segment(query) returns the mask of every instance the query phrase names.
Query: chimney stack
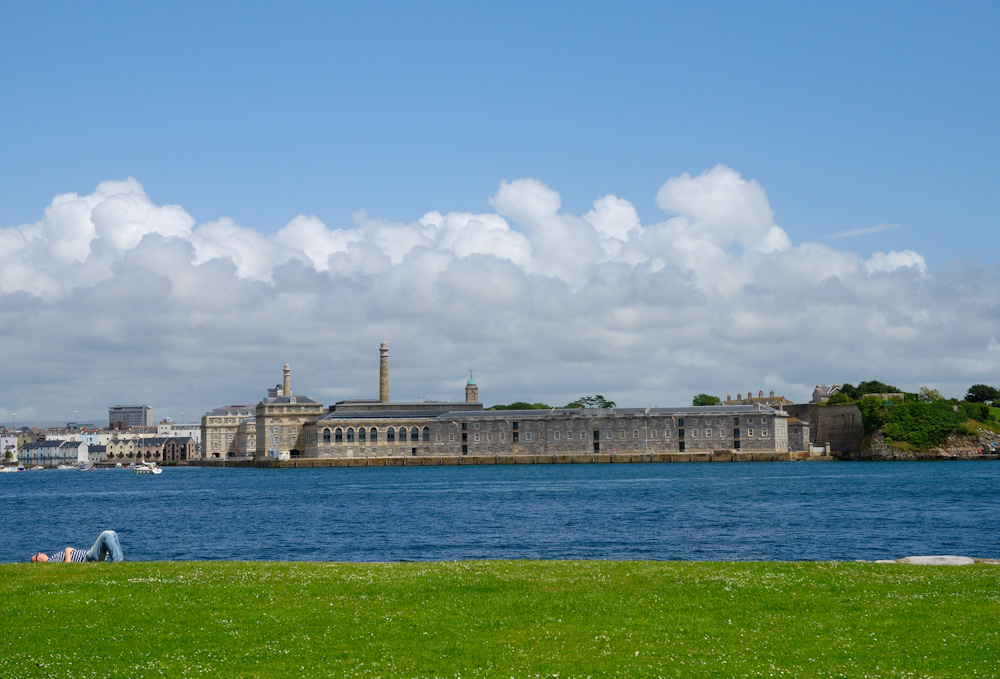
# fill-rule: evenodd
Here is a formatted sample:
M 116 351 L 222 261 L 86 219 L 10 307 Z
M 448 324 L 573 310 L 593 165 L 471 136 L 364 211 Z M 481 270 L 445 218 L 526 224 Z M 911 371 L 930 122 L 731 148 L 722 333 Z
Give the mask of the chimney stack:
M 388 353 L 387 342 L 383 341 L 380 347 L 380 372 L 379 395 L 379 401 L 385 403 L 389 403 L 389 389 L 388 366 Z

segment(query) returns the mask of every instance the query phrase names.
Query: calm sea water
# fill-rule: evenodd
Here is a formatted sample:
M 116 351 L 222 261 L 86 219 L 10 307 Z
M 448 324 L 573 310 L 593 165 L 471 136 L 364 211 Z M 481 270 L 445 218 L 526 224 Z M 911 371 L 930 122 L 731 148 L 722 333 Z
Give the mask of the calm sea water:
M 118 530 L 127 560 L 254 560 L 387 561 L 521 558 L 566 559 L 749 560 L 867 560 L 933 553 L 1000 558 L 1000 462 L 924 462 L 920 463 L 787 463 L 566 465 L 272 470 L 168 468 L 159 476 L 138 476 L 126 470 L 79 472 L 50 470 L 0 475 L 0 562 L 24 561 L 35 551 L 53 551 L 69 545 L 88 547 L 103 528 Z

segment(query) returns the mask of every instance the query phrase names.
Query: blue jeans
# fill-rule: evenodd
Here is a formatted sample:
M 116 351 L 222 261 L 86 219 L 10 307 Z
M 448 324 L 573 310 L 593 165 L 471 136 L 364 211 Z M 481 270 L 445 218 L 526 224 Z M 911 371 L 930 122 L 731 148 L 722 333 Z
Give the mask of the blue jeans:
M 113 562 L 124 560 L 123 554 L 116 531 L 107 530 L 102 532 L 94 544 L 87 552 L 86 557 L 86 561 L 91 562 L 108 560 Z

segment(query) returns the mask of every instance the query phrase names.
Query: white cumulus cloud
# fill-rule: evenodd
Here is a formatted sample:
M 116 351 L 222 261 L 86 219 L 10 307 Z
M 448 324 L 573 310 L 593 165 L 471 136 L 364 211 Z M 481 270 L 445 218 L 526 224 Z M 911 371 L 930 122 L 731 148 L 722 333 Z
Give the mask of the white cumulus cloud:
M 953 395 L 999 371 L 997 271 L 969 265 L 932 273 L 921 254 L 901 248 L 868 256 L 813 242 L 797 242 L 778 225 L 763 186 L 722 165 L 698 174 L 668 178 L 655 198 L 664 215 L 643 224 L 632 201 L 615 195 L 599 196 L 583 215 L 566 212 L 559 191 L 532 177 L 501 181 L 485 212 L 431 211 L 402 224 L 357 211 L 351 224 L 326 224 L 318 216 L 298 215 L 272 235 L 223 217 L 197 224 L 180 205 L 156 205 L 136 179 L 102 182 L 89 194 L 55 196 L 36 222 L 0 229 L 0 354 L 8 357 L 0 406 L 27 419 L 64 419 L 76 409 L 95 421 L 110 402 L 149 402 L 158 415 L 193 418 L 222 403 L 253 402 L 281 378 L 281 364 L 292 363 L 294 390 L 329 404 L 338 398 L 371 397 L 377 387 L 377 346 L 383 340 L 390 342 L 393 398 L 461 399 L 467 370 L 474 369 L 483 401 L 543 400 L 558 406 L 585 394 L 600 393 L 625 405 L 687 404 L 693 394 L 773 389 L 795 400 L 807 398 L 814 384 L 877 378 L 914 391 L 925 383 Z M 961 334 L 954 333 L 957 298 L 962 299 Z

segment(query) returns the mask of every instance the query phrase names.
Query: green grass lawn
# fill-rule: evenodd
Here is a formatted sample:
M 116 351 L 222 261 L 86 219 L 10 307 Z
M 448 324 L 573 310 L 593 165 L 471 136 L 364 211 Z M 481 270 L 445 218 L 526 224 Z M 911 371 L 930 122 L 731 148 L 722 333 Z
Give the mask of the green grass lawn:
M 661 677 L 1000 677 L 1000 566 L 940 567 L 832 562 L 783 563 L 599 562 L 494 561 L 470 562 L 366 564 L 264 562 L 129 562 L 114 564 L 15 564 L 0 567 L 0 677 Z

